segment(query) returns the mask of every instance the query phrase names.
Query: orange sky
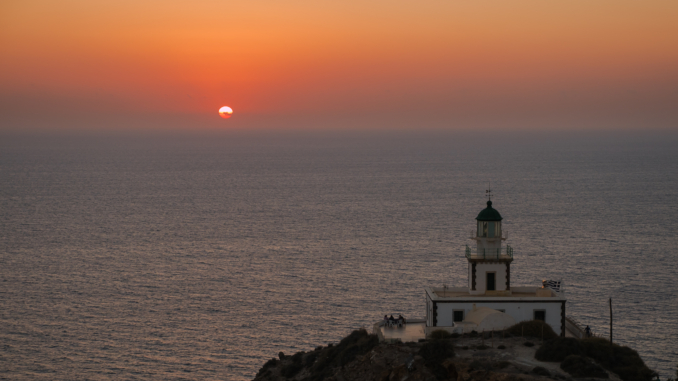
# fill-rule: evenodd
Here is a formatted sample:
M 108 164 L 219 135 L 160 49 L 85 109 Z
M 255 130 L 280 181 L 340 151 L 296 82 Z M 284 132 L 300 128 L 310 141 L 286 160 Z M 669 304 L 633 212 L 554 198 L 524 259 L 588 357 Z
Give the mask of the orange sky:
M 4 0 L 0 5 L 0 130 L 160 128 L 211 129 L 227 128 L 378 129 L 678 129 L 678 0 L 631 1 L 624 0 L 512 1 L 427 0 L 419 1 L 331 1 L 265 0 L 233 1 L 215 0 L 177 1 Z M 236 110 L 233 118 L 223 121 L 216 112 L 224 104 Z

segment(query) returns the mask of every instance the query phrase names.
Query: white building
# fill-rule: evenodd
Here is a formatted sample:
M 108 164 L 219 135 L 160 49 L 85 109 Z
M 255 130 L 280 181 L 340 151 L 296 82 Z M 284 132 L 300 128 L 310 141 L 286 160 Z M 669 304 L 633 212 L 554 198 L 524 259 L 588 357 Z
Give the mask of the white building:
M 566 300 L 563 295 L 549 288 L 538 287 L 511 287 L 511 263 L 513 259 L 513 250 L 509 245 L 501 246 L 506 237 L 502 233 L 501 222 L 502 218 L 498 211 L 492 207 L 492 202 L 488 200 L 486 209 L 482 210 L 476 218 L 477 222 L 476 234 L 472 238 L 476 244 L 476 248 L 466 247 L 466 258 L 468 262 L 468 287 L 436 288 L 426 286 L 427 301 L 426 322 L 427 332 L 441 328 L 449 331 L 464 332 L 475 330 L 499 330 L 518 322 L 535 319 L 544 321 L 563 337 L 566 329 L 565 306 Z M 493 311 L 487 311 L 483 306 L 510 316 L 502 316 Z

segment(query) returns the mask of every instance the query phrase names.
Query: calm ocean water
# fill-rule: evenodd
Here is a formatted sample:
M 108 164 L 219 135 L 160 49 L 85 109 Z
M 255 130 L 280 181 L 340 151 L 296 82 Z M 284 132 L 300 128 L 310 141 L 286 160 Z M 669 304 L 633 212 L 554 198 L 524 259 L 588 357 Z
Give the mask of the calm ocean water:
M 424 317 L 424 285 L 466 285 L 464 249 L 491 181 L 494 205 L 501 213 L 515 253 L 512 274 L 513 285 L 536 285 L 545 278 L 565 280 L 568 313 L 603 335 L 609 333 L 607 298 L 613 297 L 616 341 L 638 350 L 648 365 L 665 377 L 673 375 L 678 361 L 678 248 L 678 140 L 676 134 L 659 136 L 484 134 L 299 134 L 230 134 L 190 137 L 3 137 L 0 141 L 0 379 L 192 379 L 251 380 L 261 365 L 280 351 L 292 353 L 339 340 L 352 329 L 370 325 L 386 313 L 402 313 L 407 317 Z

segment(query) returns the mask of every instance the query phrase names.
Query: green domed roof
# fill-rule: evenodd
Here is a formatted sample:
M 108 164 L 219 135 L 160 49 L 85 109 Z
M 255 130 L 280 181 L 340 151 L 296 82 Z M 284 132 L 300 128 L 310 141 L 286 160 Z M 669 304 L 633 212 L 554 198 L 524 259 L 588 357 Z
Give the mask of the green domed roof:
M 500 214 L 496 209 L 492 208 L 492 202 L 488 200 L 487 204 L 487 208 L 483 209 L 476 218 L 476 220 L 481 221 L 501 221 L 502 219 L 501 215 Z

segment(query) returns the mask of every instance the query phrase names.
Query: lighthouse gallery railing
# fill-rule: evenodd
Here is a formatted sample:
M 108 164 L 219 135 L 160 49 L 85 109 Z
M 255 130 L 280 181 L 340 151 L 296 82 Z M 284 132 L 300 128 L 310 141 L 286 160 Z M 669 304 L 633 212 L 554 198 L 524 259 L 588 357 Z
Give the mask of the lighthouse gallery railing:
M 466 245 L 466 258 L 473 259 L 504 259 L 513 258 L 513 248 L 510 246 L 506 246 L 501 248 L 487 249 L 473 249 Z

